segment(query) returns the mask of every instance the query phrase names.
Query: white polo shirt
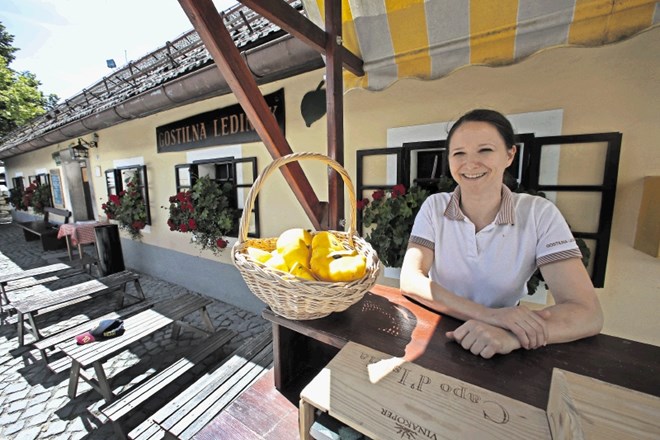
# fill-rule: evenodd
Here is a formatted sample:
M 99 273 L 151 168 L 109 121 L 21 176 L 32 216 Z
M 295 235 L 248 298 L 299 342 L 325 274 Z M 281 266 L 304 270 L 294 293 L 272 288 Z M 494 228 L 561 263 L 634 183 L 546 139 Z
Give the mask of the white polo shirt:
M 569 258 L 581 258 L 581 253 L 566 222 L 554 204 L 541 197 L 524 194 L 513 193 L 503 185 L 501 206 L 495 220 L 477 233 L 474 225 L 460 210 L 460 186 L 452 193 L 440 193 L 429 196 L 420 208 L 411 233 L 410 241 L 434 250 L 434 261 L 429 273 L 430 279 L 456 294 L 488 307 L 496 308 L 514 306 L 527 294 L 526 283 L 538 266 Z

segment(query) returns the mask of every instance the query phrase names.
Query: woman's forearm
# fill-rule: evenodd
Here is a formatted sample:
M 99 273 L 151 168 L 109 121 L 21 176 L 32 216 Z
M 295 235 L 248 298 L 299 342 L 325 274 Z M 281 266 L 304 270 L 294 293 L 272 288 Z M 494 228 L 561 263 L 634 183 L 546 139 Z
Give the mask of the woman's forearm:
M 401 275 L 400 286 L 401 292 L 405 295 L 410 297 L 430 308 L 436 311 L 464 321 L 471 319 L 479 319 L 486 312 L 486 307 L 464 298 L 458 296 L 434 282 L 420 273 L 407 273 Z
M 559 343 L 568 342 L 595 335 L 599 333 L 602 329 L 603 323 L 603 316 L 602 311 L 599 305 L 588 306 L 583 304 L 566 302 L 561 304 L 553 305 L 543 310 L 550 314 L 546 319 L 549 334 L 548 343 Z

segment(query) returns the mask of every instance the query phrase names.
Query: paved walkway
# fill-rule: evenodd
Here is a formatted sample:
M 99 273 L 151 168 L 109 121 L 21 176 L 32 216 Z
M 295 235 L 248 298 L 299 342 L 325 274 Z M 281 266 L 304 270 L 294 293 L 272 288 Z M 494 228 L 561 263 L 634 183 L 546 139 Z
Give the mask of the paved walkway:
M 52 374 L 45 366 L 37 350 L 26 348 L 18 349 L 16 326 L 0 326 L 0 439 L 15 440 L 45 439 L 50 440 L 89 439 L 114 439 L 114 431 L 109 423 L 105 423 L 98 409 L 104 402 L 100 395 L 85 382 L 79 386 L 78 396 L 72 400 L 67 397 L 69 373 Z M 130 346 L 126 351 L 106 363 L 106 371 L 113 380 L 113 392 L 118 393 L 141 380 L 159 368 L 174 361 L 179 352 L 201 342 L 202 338 L 185 330 L 177 341 L 170 339 L 170 326 L 150 337 Z M 66 250 L 43 252 L 39 241 L 26 242 L 20 229 L 15 225 L 0 225 L 0 251 L 24 270 L 55 262 L 68 261 Z M 216 300 L 208 309 L 216 328 L 230 328 L 238 334 L 221 353 L 213 356 L 216 362 L 246 339 L 269 328 L 269 324 L 261 317 Z M 68 324 L 79 323 L 111 311 L 116 303 L 115 298 L 94 304 L 90 301 L 42 316 L 44 335 L 56 332 L 65 320 Z M 162 394 L 148 403 L 144 409 L 131 416 L 126 424 L 129 429 L 138 424 L 193 380 L 200 370 L 195 370 L 174 384 L 166 388 Z M 182 287 L 143 274 L 140 281 L 147 300 L 163 300 L 189 291 Z M 90 279 L 86 274 L 59 281 L 48 286 L 55 289 Z M 197 312 L 190 321 L 201 327 Z M 132 282 L 128 292 L 133 289 Z

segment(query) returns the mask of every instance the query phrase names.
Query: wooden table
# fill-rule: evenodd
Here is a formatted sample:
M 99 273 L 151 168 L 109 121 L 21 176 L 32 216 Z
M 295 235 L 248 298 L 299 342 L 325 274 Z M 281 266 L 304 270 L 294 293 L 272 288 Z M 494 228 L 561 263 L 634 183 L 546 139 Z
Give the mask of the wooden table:
M 18 281 L 33 277 L 71 269 L 71 267 L 63 263 L 58 263 L 27 270 L 20 270 L 0 275 L 0 310 L 2 310 L 2 304 L 9 304 L 10 301 L 7 295 L 7 285 L 11 282 Z M 25 284 L 24 287 L 28 287 L 35 284 Z
M 397 357 L 402 357 L 425 368 L 445 374 L 545 410 L 547 405 L 553 367 L 559 368 L 660 397 L 660 347 L 605 335 L 599 335 L 570 343 L 551 345 L 531 351 L 519 350 L 505 356 L 497 356 L 488 360 L 476 356 L 446 338 L 445 333 L 461 325 L 460 321 L 432 312 L 400 295 L 398 289 L 376 285 L 363 299 L 344 312 L 332 314 L 325 318 L 307 321 L 296 321 L 285 319 L 267 310 L 262 315 L 273 324 L 274 364 L 274 384 L 279 391 L 288 396 L 297 396 L 304 387 L 349 340 Z
M 123 306 L 125 291 L 125 287 L 128 282 L 134 281 L 139 300 L 145 300 L 144 294 L 139 283 L 139 275 L 128 271 L 124 271 L 100 278 L 87 281 L 52 291 L 46 288 L 38 290 L 13 301 L 12 305 L 16 311 L 16 318 L 19 348 L 24 345 L 24 337 L 26 326 L 36 341 L 42 340 L 42 335 L 35 319 L 36 315 L 40 315 L 55 310 L 105 295 L 119 289 L 120 293 L 118 308 Z M 9 318 L 6 322 L 12 322 Z
M 90 222 L 79 222 L 68 224 L 62 224 L 59 228 L 57 236 L 58 240 L 65 236 L 69 260 L 72 260 L 71 246 L 78 246 L 79 257 L 82 258 L 82 251 L 81 246 L 84 244 L 94 244 L 96 240 L 94 227 L 106 224 L 101 222 L 92 221 Z
M 149 309 L 129 317 L 124 320 L 125 333 L 119 337 L 98 341 L 83 345 L 78 345 L 74 339 L 57 345 L 71 361 L 71 367 L 68 394 L 71 399 L 76 397 L 78 384 L 81 378 L 86 381 L 103 396 L 107 403 L 115 397 L 104 369 L 103 365 L 106 360 L 115 356 L 125 350 L 131 344 L 149 336 L 168 325 L 173 324 L 172 337 L 177 337 L 181 327 L 202 332 L 207 336 L 213 333 L 215 329 L 206 309 L 213 301 L 197 295 L 185 294 L 156 305 L 153 309 Z M 197 311 L 201 313 L 206 330 L 199 329 L 183 321 L 184 317 Z M 96 374 L 96 379 L 87 374 L 84 370 L 92 366 Z

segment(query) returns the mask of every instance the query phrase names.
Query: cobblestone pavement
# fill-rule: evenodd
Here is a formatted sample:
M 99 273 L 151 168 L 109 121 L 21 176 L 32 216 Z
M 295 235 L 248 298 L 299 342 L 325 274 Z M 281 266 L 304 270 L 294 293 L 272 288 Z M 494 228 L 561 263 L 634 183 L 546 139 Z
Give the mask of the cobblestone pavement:
M 100 395 L 85 382 L 80 384 L 76 399 L 69 399 L 67 392 L 69 372 L 54 374 L 47 369 L 38 351 L 30 347 L 18 348 L 16 325 L 1 325 L 0 330 L 0 439 L 23 440 L 43 439 L 52 440 L 89 439 L 113 439 L 114 433 L 111 424 L 105 421 L 99 409 L 105 403 Z M 171 325 L 132 345 L 123 352 L 104 364 L 115 394 L 119 393 L 173 362 L 181 352 L 194 345 L 203 343 L 203 337 L 184 330 L 176 341 L 170 338 Z M 269 324 L 261 317 L 214 299 L 208 310 L 216 328 L 230 328 L 238 334 L 218 353 L 171 385 L 128 418 L 125 425 L 130 430 L 179 392 L 213 362 L 217 362 L 248 338 L 269 329 Z M 0 226 L 0 251 L 24 270 L 56 262 L 67 261 L 66 250 L 44 252 L 39 241 L 26 242 L 20 228 L 9 224 Z M 99 301 L 89 301 L 38 317 L 38 321 L 45 336 L 64 328 L 92 319 L 112 310 L 116 304 L 116 293 Z M 183 287 L 141 274 L 140 283 L 148 300 L 161 301 L 189 291 Z M 51 283 L 48 287 L 54 289 L 78 283 L 90 279 L 86 273 Z M 202 327 L 199 314 L 195 313 L 185 320 Z M 49 359 L 57 359 L 62 353 L 56 353 Z M 134 292 L 131 282 L 127 293 Z

